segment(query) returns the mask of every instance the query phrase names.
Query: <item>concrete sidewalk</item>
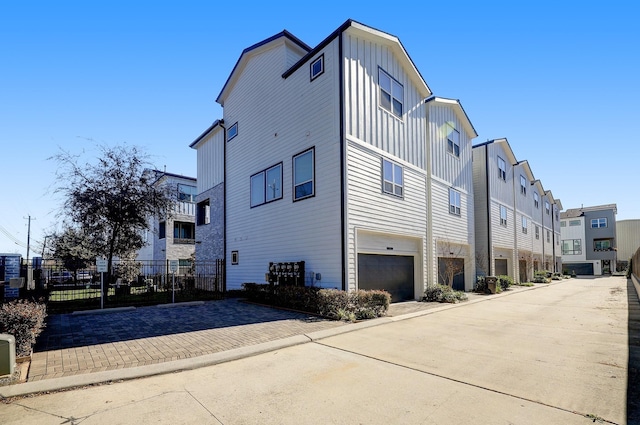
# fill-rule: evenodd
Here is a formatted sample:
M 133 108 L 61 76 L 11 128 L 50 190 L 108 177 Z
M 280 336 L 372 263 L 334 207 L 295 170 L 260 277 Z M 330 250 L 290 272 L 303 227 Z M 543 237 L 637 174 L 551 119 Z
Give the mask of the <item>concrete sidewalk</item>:
M 172 308 L 160 307 L 147 307 L 115 311 L 110 314 L 56 315 L 49 318 L 49 326 L 39 339 L 32 359 L 27 382 L 0 387 L 0 396 L 9 397 L 87 385 L 103 382 L 130 379 L 197 368 L 229 361 L 369 327 L 411 318 L 546 286 L 516 287 L 504 293 L 489 296 L 469 292 L 469 301 L 458 304 L 421 303 L 416 301 L 392 304 L 386 317 L 353 323 L 328 320 L 306 314 L 246 303 L 236 299 L 179 305 Z

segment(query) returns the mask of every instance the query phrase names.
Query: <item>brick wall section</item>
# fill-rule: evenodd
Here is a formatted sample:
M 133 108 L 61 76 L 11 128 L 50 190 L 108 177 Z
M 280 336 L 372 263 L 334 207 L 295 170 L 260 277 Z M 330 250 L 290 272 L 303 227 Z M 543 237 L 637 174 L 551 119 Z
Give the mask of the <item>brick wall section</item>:
M 196 199 L 198 203 L 207 199 L 210 201 L 210 223 L 205 225 L 196 225 L 196 241 L 202 242 L 196 244 L 196 257 L 197 261 L 204 261 L 206 262 L 224 258 L 224 188 L 222 183 L 198 195 Z

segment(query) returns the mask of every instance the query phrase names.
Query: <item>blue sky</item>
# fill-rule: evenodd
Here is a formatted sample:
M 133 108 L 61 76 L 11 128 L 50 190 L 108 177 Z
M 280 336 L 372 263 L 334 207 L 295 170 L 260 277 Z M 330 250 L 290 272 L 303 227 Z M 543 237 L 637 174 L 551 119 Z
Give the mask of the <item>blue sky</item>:
M 436 95 L 460 99 L 479 135 L 473 144 L 507 136 L 518 160 L 529 160 L 534 174 L 567 208 L 614 203 L 618 205 L 618 219 L 640 218 L 640 197 L 637 192 L 640 151 L 635 123 L 640 117 L 636 99 L 640 98 L 640 14 L 631 1 L 585 2 L 483 2 L 409 1 L 400 3 L 367 1 L 279 2 L 153 1 L 60 1 L 0 2 L 0 157 L 1 163 L 0 252 L 18 252 L 26 256 L 27 216 L 32 216 L 30 258 L 40 252 L 46 234 L 53 232 L 60 220 L 56 215 L 60 202 L 53 193 L 56 163 L 47 159 L 62 149 L 92 157 L 96 143 L 133 145 L 144 148 L 156 166 L 178 174 L 196 176 L 196 154 L 187 146 L 223 112 L 214 101 L 243 49 L 285 29 L 313 47 L 349 18 L 397 36 Z

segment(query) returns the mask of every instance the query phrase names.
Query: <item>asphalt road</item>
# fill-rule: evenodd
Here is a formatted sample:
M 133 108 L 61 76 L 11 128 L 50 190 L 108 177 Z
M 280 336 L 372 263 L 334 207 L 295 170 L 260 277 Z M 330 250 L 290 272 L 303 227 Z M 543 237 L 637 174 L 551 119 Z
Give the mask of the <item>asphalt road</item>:
M 0 423 L 5 424 L 264 424 L 540 424 L 637 423 L 633 400 L 636 383 L 630 371 L 638 366 L 638 296 L 626 279 L 618 277 L 573 279 L 523 292 L 494 297 L 447 310 L 434 310 L 430 314 L 359 330 L 200 369 L 11 400 L 0 405 Z M 627 412 L 628 387 L 631 409 Z

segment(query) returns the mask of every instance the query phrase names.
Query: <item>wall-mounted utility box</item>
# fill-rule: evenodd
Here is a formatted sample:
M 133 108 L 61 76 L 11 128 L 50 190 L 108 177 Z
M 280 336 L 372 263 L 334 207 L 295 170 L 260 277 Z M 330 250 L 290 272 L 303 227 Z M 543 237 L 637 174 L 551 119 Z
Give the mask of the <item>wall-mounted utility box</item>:
M 11 375 L 14 373 L 16 364 L 16 352 L 15 339 L 13 335 L 7 334 L 0 334 L 0 376 Z

